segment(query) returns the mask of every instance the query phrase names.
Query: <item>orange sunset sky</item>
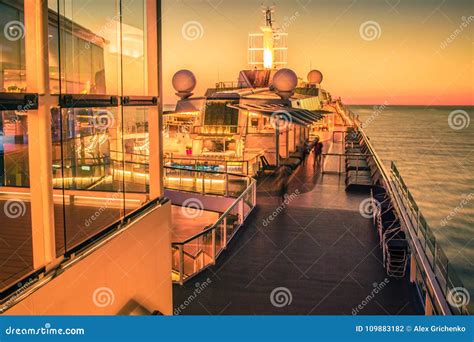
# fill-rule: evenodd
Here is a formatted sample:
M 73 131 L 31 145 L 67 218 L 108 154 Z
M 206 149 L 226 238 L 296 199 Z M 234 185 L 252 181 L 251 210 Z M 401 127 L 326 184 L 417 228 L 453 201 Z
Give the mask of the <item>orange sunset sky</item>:
M 327 1 L 305 0 L 275 0 L 265 4 L 276 5 L 275 19 L 278 25 L 288 33 L 288 66 L 304 79 L 311 66 L 322 71 L 325 77 L 322 86 L 336 96 L 341 96 L 346 103 L 359 104 L 374 104 L 473 105 L 474 72 L 473 67 L 473 46 L 474 16 L 473 3 L 468 0 L 339 0 Z M 247 33 L 259 32 L 259 26 L 263 25 L 262 1 L 238 0 L 163 0 L 162 4 L 164 104 L 171 104 L 177 100 L 170 83 L 174 72 L 183 68 L 190 69 L 196 74 L 198 85 L 194 94 L 203 95 L 206 88 L 211 87 L 218 81 L 236 81 L 239 70 L 247 68 Z M 197 36 L 189 39 L 183 35 L 183 27 L 190 22 L 199 22 Z M 367 22 L 375 22 L 375 37 L 362 29 Z

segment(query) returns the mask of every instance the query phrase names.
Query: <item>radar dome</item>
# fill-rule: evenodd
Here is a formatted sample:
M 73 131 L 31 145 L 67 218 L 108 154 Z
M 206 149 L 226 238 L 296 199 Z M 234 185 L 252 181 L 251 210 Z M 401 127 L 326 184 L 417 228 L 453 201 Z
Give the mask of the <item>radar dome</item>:
M 311 84 L 319 84 L 322 82 L 323 78 L 323 74 L 318 70 L 312 70 L 308 73 L 307 77 L 308 83 Z
M 273 85 L 276 90 L 280 92 L 293 92 L 297 85 L 298 79 L 296 73 L 290 69 L 283 68 L 283 69 L 278 70 L 273 77 Z
M 172 84 L 174 88 L 178 93 L 191 94 L 191 93 L 194 89 L 196 85 L 196 79 L 193 73 L 189 70 L 181 70 L 177 72 L 173 76 L 172 80 Z

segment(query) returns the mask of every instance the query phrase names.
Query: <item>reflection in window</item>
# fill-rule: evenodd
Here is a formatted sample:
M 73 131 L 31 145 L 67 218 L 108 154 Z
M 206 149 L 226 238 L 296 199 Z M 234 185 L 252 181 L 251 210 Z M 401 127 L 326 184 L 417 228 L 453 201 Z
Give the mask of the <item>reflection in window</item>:
M 14 111 L 0 111 L 0 241 L 0 292 L 17 279 L 32 270 L 32 235 L 30 198 L 27 187 L 29 183 L 28 160 L 28 145 L 27 122 L 25 116 L 20 116 Z M 18 187 L 26 187 L 21 189 Z
M 145 107 L 123 107 L 124 119 L 124 161 L 124 177 L 125 189 L 127 193 L 147 193 L 149 184 L 149 173 L 148 169 L 149 161 L 148 117 L 149 108 Z
M 23 1 L 4 1 L 0 0 L 0 26 L 1 30 L 0 39 L 0 92 L 26 92 L 26 87 L 25 56 L 24 31 Z
M 73 1 L 60 1 L 60 9 L 61 23 L 60 27 L 61 79 L 61 89 L 62 93 L 85 94 L 119 94 L 120 46 L 120 21 L 118 1 L 107 0 L 93 2 L 86 0 L 75 0 Z M 52 79 L 58 82 L 54 67 L 50 70 Z M 58 39 L 54 33 L 49 36 L 53 41 Z M 55 58 L 54 52 L 50 51 L 50 57 Z M 57 22 L 52 24 L 57 26 Z
M 149 61 L 149 55 L 146 50 L 148 34 L 146 29 L 147 25 L 146 6 L 146 2 L 133 0 L 122 0 L 122 54 L 123 76 L 123 89 L 124 95 L 145 95 L 156 96 L 157 94 L 149 91 L 147 81 L 148 67 L 148 63 L 156 63 L 156 59 Z

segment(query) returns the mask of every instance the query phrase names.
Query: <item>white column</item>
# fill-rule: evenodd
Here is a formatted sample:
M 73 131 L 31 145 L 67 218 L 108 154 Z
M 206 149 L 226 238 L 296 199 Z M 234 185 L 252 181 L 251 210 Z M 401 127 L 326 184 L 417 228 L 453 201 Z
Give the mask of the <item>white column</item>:
M 158 95 L 158 106 L 150 107 L 148 120 L 149 136 L 149 174 L 150 198 L 156 198 L 163 195 L 162 172 L 162 100 L 161 77 L 161 68 L 159 55 L 161 54 L 158 35 L 160 34 L 158 26 L 160 22 L 157 11 L 159 11 L 156 0 L 146 0 L 147 43 L 147 55 L 148 89 L 150 95 Z
M 55 231 L 52 174 L 52 148 L 51 125 L 51 114 L 50 109 L 53 102 L 49 92 L 48 29 L 48 1 L 36 0 L 25 0 L 24 4 L 25 8 L 25 49 L 26 69 L 27 91 L 39 94 L 39 106 L 37 111 L 30 111 L 28 115 L 29 162 L 31 202 L 33 259 L 34 269 L 49 263 L 55 259 Z

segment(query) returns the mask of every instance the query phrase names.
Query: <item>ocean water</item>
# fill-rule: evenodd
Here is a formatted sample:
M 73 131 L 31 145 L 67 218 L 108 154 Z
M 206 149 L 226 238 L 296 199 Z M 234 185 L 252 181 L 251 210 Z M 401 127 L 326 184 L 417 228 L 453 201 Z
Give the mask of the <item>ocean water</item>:
M 447 256 L 453 268 L 471 294 L 471 305 L 474 299 L 474 107 L 451 107 L 385 106 L 350 106 L 354 113 L 358 114 L 373 145 L 381 159 L 389 166 L 391 160 L 395 161 L 401 174 Z

